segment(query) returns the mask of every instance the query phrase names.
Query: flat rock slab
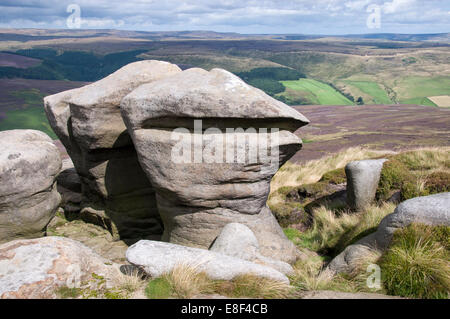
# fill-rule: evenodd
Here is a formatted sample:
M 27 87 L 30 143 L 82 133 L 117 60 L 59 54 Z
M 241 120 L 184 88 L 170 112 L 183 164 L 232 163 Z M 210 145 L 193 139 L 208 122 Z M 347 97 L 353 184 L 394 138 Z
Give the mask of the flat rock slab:
M 91 277 L 92 273 L 102 276 L 107 276 L 113 269 L 112 264 L 95 253 L 89 248 L 71 239 L 60 237 L 44 237 L 44 238 L 25 240 L 18 240 L 7 243 L 0 246 L 0 298 L 16 298 L 23 299 L 46 298 L 55 298 L 55 289 L 62 286 L 76 286 Z
M 200 272 L 205 272 L 212 280 L 231 280 L 236 277 L 241 275 L 252 274 L 258 277 L 268 278 L 289 284 L 289 280 L 286 276 L 272 268 L 215 252 L 203 249 L 188 247 L 169 243 L 154 241 L 142 240 L 128 248 L 126 255 L 128 261 L 132 264 L 142 267 L 146 273 L 155 278 L 170 272 L 176 266 L 188 266 L 196 268 Z

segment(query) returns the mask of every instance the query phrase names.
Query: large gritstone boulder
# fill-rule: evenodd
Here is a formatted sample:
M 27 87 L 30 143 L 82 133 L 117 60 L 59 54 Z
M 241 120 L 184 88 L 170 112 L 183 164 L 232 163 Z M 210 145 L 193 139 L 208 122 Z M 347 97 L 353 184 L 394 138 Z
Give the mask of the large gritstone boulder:
M 301 148 L 301 140 L 291 132 L 309 122 L 304 116 L 286 105 L 270 97 L 260 90 L 250 86 L 226 70 L 214 69 L 209 72 L 198 68 L 193 68 L 166 79 L 140 86 L 122 100 L 121 107 L 123 117 L 138 153 L 140 163 L 155 189 L 158 208 L 164 224 L 163 240 L 183 245 L 208 248 L 226 224 L 233 222 L 244 224 L 252 230 L 257 238 L 263 255 L 292 263 L 298 256 L 295 247 L 285 236 L 266 203 L 270 188 L 270 180 L 280 166 Z
M 45 109 L 51 126 L 66 148 L 81 179 L 82 190 L 81 217 L 107 227 L 116 238 L 145 238 L 149 236 L 162 233 L 162 228 L 156 206 L 153 188 L 139 165 L 135 149 L 128 134 L 120 113 L 120 102 L 123 97 L 140 85 L 173 75 L 181 71 L 177 66 L 166 62 L 154 61 L 141 61 L 127 65 L 105 78 L 83 87 L 59 93 L 45 98 Z
M 60 202 L 61 198 L 56 188 L 55 179 L 61 168 L 61 158 L 57 148 L 46 134 L 33 130 L 13 130 L 0 132 L 0 243 L 18 238 L 30 238 L 39 237 L 45 234 L 46 226 L 53 217 Z

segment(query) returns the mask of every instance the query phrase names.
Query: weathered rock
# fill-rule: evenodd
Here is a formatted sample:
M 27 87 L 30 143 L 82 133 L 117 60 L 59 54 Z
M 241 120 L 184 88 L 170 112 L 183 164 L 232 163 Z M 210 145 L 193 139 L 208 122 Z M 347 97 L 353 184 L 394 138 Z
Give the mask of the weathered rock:
M 355 210 L 361 210 L 374 201 L 376 192 L 380 177 L 382 167 L 386 159 L 379 159 L 377 160 L 368 160 L 354 161 L 347 164 L 345 168 L 347 179 L 347 202 L 350 207 Z
M 194 268 L 200 272 L 206 273 L 208 277 L 214 280 L 231 280 L 236 277 L 242 275 L 250 274 L 283 282 L 289 285 L 289 281 L 286 276 L 272 268 L 254 263 L 244 260 L 204 249 L 188 247 L 164 242 L 142 240 L 128 248 L 126 255 L 128 261 L 132 264 L 141 267 L 146 273 L 155 278 L 170 272 L 176 266 L 189 266 Z
M 406 227 L 412 223 L 417 223 L 431 225 L 441 225 L 450 226 L 450 193 L 447 192 L 428 196 L 412 198 L 403 202 L 397 207 L 393 213 L 385 217 L 379 224 L 377 231 L 363 238 L 354 244 L 349 246 L 340 254 L 333 259 L 329 265 L 328 268 L 337 273 L 351 273 L 360 259 L 362 259 L 374 250 L 383 251 L 387 249 L 395 231 L 401 228 Z
M 103 79 L 83 87 L 48 96 L 44 99 L 46 114 L 53 129 L 67 150 L 81 179 L 83 199 L 81 215 L 84 219 L 104 225 L 117 237 L 126 238 L 142 238 L 162 232 L 161 222 L 156 207 L 153 188 L 140 167 L 135 149 L 127 132 L 120 113 L 120 100 L 135 88 L 144 83 L 148 83 L 181 72 L 177 66 L 166 62 L 154 61 L 141 61 L 127 65 Z
M 286 105 L 270 97 L 260 90 L 249 86 L 239 78 L 224 70 L 214 69 L 209 72 L 198 68 L 193 68 L 171 77 L 137 88 L 122 100 L 121 107 L 123 117 L 137 150 L 141 165 L 155 188 L 158 207 L 164 226 L 163 240 L 194 247 L 208 248 L 226 224 L 236 222 L 244 224 L 252 230 L 257 238 L 263 255 L 290 262 L 295 261 L 297 254 L 295 247 L 285 236 L 266 204 L 272 177 L 283 163 L 301 148 L 301 140 L 292 133 L 299 127 L 307 124 L 308 120 L 302 115 Z M 245 128 L 246 132 L 233 130 L 240 127 Z M 264 144 L 271 153 L 268 157 Z
M 61 206 L 66 213 L 78 213 L 81 209 L 80 205 L 82 200 L 81 186 L 81 182 L 79 177 L 70 158 L 62 160 L 62 169 L 60 173 L 57 178 L 57 190 L 61 195 L 62 199 Z
M 91 277 L 92 273 L 102 276 L 106 276 L 114 270 L 109 262 L 96 254 L 89 248 L 71 239 L 60 237 L 44 237 L 39 239 L 19 240 L 13 241 L 0 246 L 0 298 L 17 298 L 24 299 L 47 298 L 56 298 L 55 289 L 62 286 L 70 286 L 75 287 Z
M 245 225 L 237 223 L 230 223 L 225 226 L 218 237 L 217 237 L 209 250 L 212 251 L 224 254 L 230 256 L 265 265 L 273 268 L 287 275 L 293 274 L 293 268 L 287 263 L 267 257 L 261 255 L 258 241 L 253 232 Z
M 18 238 L 32 238 L 44 235 L 46 227 L 58 208 L 61 198 L 56 189 L 55 179 L 61 168 L 61 159 L 58 150 L 47 135 L 39 131 L 31 130 L 13 130 L 0 132 L 0 243 Z

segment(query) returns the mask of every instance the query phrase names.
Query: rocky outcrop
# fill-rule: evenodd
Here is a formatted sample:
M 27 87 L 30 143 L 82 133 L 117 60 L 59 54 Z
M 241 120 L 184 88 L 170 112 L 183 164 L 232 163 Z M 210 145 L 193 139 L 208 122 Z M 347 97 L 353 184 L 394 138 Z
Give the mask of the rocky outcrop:
M 56 212 L 61 199 L 56 187 L 55 179 L 61 168 L 61 159 L 58 150 L 47 135 L 41 132 L 32 130 L 13 130 L 0 132 L 0 243 L 18 238 L 32 238 L 44 235 L 46 227 Z
M 109 262 L 96 254 L 89 248 L 71 239 L 60 237 L 43 237 L 45 238 L 12 241 L 0 246 L 0 298 L 15 298 L 24 299 L 47 298 L 56 298 L 55 289 L 62 286 L 77 287 L 85 281 L 90 279 L 93 273 L 104 276 L 116 271 Z
M 293 268 L 287 263 L 267 257 L 261 255 L 258 241 L 253 232 L 245 225 L 237 223 L 230 223 L 225 226 L 218 237 L 217 237 L 209 250 L 212 251 L 253 262 L 271 267 L 287 275 L 293 274 Z
M 272 268 L 204 249 L 188 247 L 169 243 L 145 240 L 141 240 L 128 248 L 126 255 L 128 261 L 132 264 L 140 267 L 149 275 L 154 278 L 158 277 L 171 271 L 177 266 L 193 267 L 198 273 L 203 272 L 211 279 L 216 280 L 231 280 L 237 276 L 250 274 L 259 277 L 267 278 L 289 284 L 289 280 L 286 276 Z
M 156 206 L 154 190 L 140 167 L 135 150 L 122 119 L 119 105 L 123 97 L 140 85 L 173 75 L 181 71 L 177 66 L 166 62 L 148 60 L 132 63 L 101 80 L 83 87 L 48 96 L 44 100 L 46 114 L 53 129 L 67 150 L 81 179 L 83 199 L 81 213 L 83 218 L 105 226 L 117 237 L 126 238 L 145 238 L 151 235 L 163 233 Z
M 373 250 L 383 251 L 387 249 L 395 231 L 401 228 L 406 227 L 412 223 L 417 223 L 435 226 L 440 225 L 450 226 L 450 193 L 447 192 L 428 196 L 412 198 L 403 202 L 397 207 L 393 213 L 385 217 L 379 224 L 377 231 L 363 238 L 354 244 L 349 246 L 341 253 L 332 260 L 328 267 L 331 270 L 336 273 L 351 273 L 360 260 L 369 254 Z
M 387 159 L 379 159 L 377 160 L 364 160 L 351 162 L 346 165 L 345 170 L 347 178 L 347 202 L 350 207 L 355 210 L 361 210 L 374 201 L 378 185 L 383 164 Z
M 168 78 L 140 86 L 122 100 L 121 108 L 124 119 L 137 151 L 141 165 L 156 190 L 157 205 L 164 224 L 163 240 L 189 246 L 208 248 L 226 224 L 236 222 L 244 224 L 252 230 L 257 238 L 263 255 L 292 263 L 298 257 L 295 247 L 285 236 L 266 204 L 272 177 L 281 165 L 301 148 L 301 140 L 291 132 L 309 122 L 305 117 L 286 105 L 270 97 L 260 90 L 250 86 L 226 70 L 214 69 L 209 72 L 198 68 L 193 68 Z

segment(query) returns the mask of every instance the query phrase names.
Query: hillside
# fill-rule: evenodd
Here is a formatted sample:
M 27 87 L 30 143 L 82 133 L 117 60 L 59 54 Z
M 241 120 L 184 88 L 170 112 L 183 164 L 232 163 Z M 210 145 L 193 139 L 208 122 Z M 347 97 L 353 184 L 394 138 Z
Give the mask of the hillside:
M 81 82 L 90 82 L 98 80 L 129 63 L 144 59 L 162 60 L 177 64 L 182 68 L 198 67 L 206 69 L 223 68 L 238 75 L 250 84 L 259 88 L 276 98 L 291 105 L 415 104 L 425 106 L 450 107 L 450 48 L 449 34 L 408 35 L 396 34 L 377 34 L 338 36 L 294 35 L 250 35 L 201 31 L 175 32 L 149 32 L 102 30 L 74 30 L 2 29 L 0 35 L 0 75 L 3 99 L 0 108 L 0 130 L 16 127 L 40 129 L 49 132 L 42 110 L 34 109 L 42 107 L 41 98 L 45 95 L 58 91 L 59 84 L 51 81 L 61 81 L 71 87 L 81 86 Z M 31 81 L 34 85 L 23 88 L 13 83 Z

